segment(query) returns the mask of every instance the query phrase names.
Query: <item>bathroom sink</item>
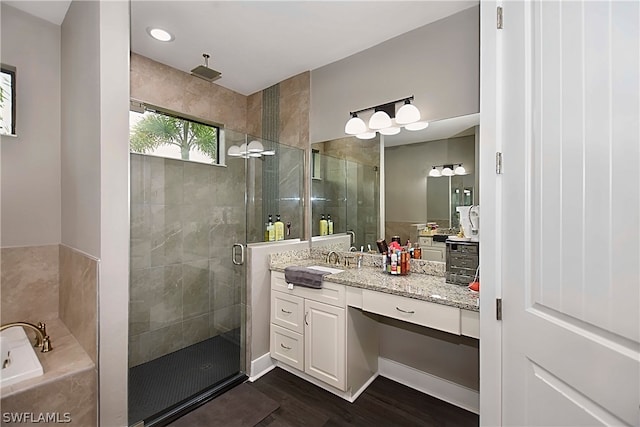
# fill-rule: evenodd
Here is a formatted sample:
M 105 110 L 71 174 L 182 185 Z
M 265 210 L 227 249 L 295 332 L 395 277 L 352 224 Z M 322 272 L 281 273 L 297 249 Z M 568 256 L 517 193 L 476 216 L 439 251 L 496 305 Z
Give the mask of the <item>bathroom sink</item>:
M 332 268 L 333 267 L 319 266 L 311 266 L 307 267 L 310 268 L 326 272 L 331 273 L 339 273 L 343 271 L 342 269 Z
M 0 332 L 0 351 L 2 355 L 2 368 L 0 376 L 0 387 L 2 387 L 20 382 L 32 378 L 43 375 L 43 368 L 27 335 L 21 327 L 14 327 Z

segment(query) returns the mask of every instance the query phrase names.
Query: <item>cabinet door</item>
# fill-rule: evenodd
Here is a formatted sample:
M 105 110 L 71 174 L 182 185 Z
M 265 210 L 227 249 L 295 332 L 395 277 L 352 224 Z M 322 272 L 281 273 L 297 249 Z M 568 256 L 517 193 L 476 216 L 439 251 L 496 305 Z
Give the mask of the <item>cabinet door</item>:
M 446 261 L 444 256 L 445 252 L 442 248 L 434 246 L 428 247 L 422 247 L 422 259 L 424 260 L 442 262 Z
M 310 375 L 332 386 L 344 391 L 346 387 L 345 372 L 346 358 L 345 327 L 345 309 L 305 299 L 305 372 Z

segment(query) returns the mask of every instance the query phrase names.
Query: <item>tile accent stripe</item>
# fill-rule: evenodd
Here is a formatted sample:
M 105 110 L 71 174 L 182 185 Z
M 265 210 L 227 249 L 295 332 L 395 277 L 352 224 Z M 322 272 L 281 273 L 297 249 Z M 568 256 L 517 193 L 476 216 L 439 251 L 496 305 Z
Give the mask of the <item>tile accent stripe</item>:
M 269 214 L 275 215 L 279 213 L 279 148 L 278 144 L 273 144 L 277 155 L 264 157 L 263 170 L 263 204 L 263 209 L 262 216 L 265 221 Z M 280 120 L 279 113 L 280 86 L 277 84 L 263 90 L 262 127 L 262 137 L 268 141 L 279 142 L 279 137 Z

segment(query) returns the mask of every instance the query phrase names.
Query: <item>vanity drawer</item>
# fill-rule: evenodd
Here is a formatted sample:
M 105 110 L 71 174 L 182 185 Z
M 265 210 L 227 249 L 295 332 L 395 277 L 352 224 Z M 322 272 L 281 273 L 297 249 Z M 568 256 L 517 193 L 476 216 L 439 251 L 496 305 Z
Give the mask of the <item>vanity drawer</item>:
M 304 342 L 303 335 L 286 329 L 271 323 L 271 330 L 270 349 L 271 357 L 304 372 Z
M 304 314 L 304 302 L 303 298 L 293 295 L 291 295 L 276 291 L 271 291 L 271 322 L 275 324 L 299 333 L 302 333 L 304 328 L 303 322 Z
M 300 286 L 296 286 L 292 289 L 288 289 L 288 285 L 285 281 L 283 272 L 271 271 L 271 289 L 280 292 L 290 295 L 298 296 L 304 298 L 344 308 L 345 307 L 346 297 L 345 285 L 342 285 L 324 281 L 322 289 L 317 289 Z
M 366 311 L 427 327 L 455 334 L 460 335 L 460 309 L 453 307 L 429 302 L 365 289 L 363 292 L 362 309 Z
M 479 312 L 468 310 L 460 309 L 461 317 L 461 335 L 468 336 L 474 338 L 479 339 L 480 331 L 480 323 Z

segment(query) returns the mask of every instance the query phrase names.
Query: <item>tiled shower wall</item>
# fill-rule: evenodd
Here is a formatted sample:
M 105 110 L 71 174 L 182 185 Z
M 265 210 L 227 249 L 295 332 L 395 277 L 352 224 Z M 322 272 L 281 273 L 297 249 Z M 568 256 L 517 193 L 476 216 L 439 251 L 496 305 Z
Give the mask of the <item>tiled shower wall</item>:
M 231 248 L 234 242 L 243 242 L 245 233 L 245 176 L 244 165 L 234 164 L 224 167 L 136 154 L 131 154 L 131 262 L 129 322 L 129 366 L 135 366 L 238 327 L 244 321 L 243 310 L 245 287 L 241 286 L 243 269 L 233 266 L 231 259 Z

